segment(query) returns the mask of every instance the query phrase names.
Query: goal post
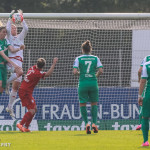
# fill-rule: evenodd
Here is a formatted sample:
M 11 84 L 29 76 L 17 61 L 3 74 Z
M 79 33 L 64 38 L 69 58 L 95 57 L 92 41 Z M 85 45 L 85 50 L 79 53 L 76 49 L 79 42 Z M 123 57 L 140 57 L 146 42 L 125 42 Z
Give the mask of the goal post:
M 77 91 L 78 81 L 78 77 L 73 76 L 72 72 L 74 59 L 81 54 L 81 44 L 86 40 L 90 40 L 93 48 L 92 54 L 99 57 L 104 67 L 104 74 L 98 78 L 99 92 L 98 115 L 98 125 L 100 130 L 134 130 L 138 124 L 138 114 L 139 114 L 137 101 L 138 89 L 138 71 L 141 62 L 145 56 L 149 54 L 150 48 L 149 40 L 150 41 L 150 13 L 77 13 L 24 13 L 24 18 L 29 27 L 29 31 L 25 41 L 26 49 L 24 52 L 24 56 L 23 69 L 25 74 L 30 66 L 34 65 L 39 57 L 42 57 L 46 59 L 47 63 L 44 72 L 51 66 L 53 57 L 58 57 L 59 60 L 52 76 L 40 81 L 33 94 L 37 104 L 38 111 L 34 119 L 31 124 L 30 130 L 45 130 L 49 131 L 62 130 L 85 130 L 85 125 L 81 118 Z M 8 97 L 4 92 L 0 98 L 0 105 L 1 130 L 16 130 L 15 124 L 22 118 L 26 110 L 22 106 L 18 97 L 13 107 L 16 115 L 16 120 L 12 120 L 11 118 L 5 110 L 8 103 Z M 9 17 L 9 13 L 0 13 L 0 20 L 5 26 Z M 91 122 L 90 110 L 91 110 L 90 104 L 87 104 L 88 118 Z M 19 32 L 22 28 L 17 24 Z

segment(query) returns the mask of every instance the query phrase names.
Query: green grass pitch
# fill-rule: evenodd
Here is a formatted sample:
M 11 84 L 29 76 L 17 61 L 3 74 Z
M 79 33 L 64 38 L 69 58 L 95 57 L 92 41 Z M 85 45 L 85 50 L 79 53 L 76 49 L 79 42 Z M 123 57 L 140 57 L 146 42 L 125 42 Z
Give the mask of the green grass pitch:
M 141 131 L 109 131 L 111 130 L 106 131 L 102 130 L 104 131 L 99 131 L 98 135 L 93 133 L 90 135 L 88 135 L 83 131 L 34 131 L 30 133 L 22 133 L 18 131 L 1 131 L 0 134 L 0 150 L 2 149 L 11 150 L 131 150 L 146 149 L 150 149 L 149 147 L 143 148 L 139 145 L 141 145 L 143 140 L 142 133 Z M 11 143 L 10 145 L 9 147 L 9 143 Z

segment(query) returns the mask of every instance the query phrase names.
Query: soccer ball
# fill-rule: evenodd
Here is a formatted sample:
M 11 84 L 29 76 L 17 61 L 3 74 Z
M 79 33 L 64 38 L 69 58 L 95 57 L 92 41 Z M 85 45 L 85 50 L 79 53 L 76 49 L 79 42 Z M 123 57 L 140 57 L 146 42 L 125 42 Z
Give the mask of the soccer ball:
M 16 24 L 20 24 L 23 20 L 23 15 L 19 13 L 15 13 L 12 17 L 12 22 Z

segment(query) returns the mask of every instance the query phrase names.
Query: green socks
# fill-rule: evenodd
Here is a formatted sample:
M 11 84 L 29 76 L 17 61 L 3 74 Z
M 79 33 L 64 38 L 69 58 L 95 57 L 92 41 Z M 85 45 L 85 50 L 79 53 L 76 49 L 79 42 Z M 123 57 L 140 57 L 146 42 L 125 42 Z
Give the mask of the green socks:
M 85 126 L 88 122 L 87 113 L 86 106 L 82 106 L 80 107 L 81 115 L 85 123 Z
M 142 118 L 142 129 L 144 141 L 144 144 L 147 140 L 148 142 L 148 138 L 149 126 L 149 119 L 147 118 Z
M 142 124 L 142 106 L 140 106 L 139 113 L 139 124 Z
M 97 105 L 93 105 L 91 109 L 92 121 L 96 126 L 97 120 Z

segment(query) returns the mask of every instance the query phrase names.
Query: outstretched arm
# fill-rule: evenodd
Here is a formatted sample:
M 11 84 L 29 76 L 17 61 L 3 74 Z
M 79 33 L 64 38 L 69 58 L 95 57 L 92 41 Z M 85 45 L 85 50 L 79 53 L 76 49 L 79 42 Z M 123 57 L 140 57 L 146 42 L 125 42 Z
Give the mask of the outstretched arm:
M 50 76 L 53 72 L 56 64 L 58 60 L 57 56 L 56 58 L 53 59 L 53 63 L 49 70 L 46 72 L 45 77 L 46 77 Z
M 18 66 L 7 57 L 4 52 L 6 50 L 2 50 L 1 52 L 0 50 L 0 55 L 8 62 L 13 66 L 14 66 L 15 69 L 20 69 L 20 67 Z

